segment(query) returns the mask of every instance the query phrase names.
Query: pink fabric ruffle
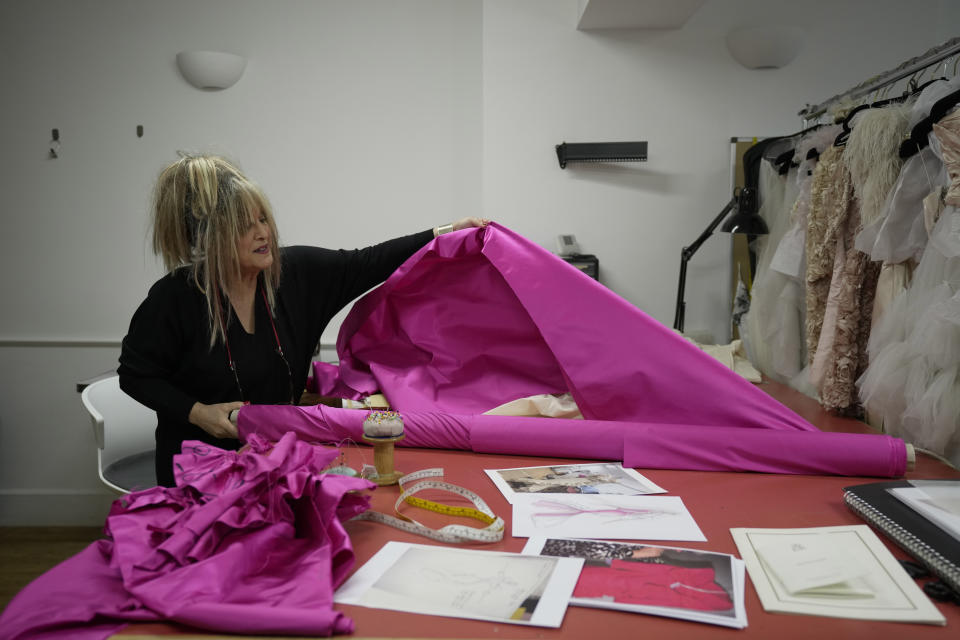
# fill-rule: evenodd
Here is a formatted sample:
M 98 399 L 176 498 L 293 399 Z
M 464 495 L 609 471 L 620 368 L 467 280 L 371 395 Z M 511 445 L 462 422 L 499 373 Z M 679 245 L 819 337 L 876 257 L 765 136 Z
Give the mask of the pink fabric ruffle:
M 320 473 L 335 457 L 337 452 L 308 445 L 289 434 L 273 444 L 255 436 L 248 439 L 249 450 L 242 453 L 222 450 L 196 441 L 184 442 L 182 455 L 174 457 L 178 489 L 153 488 L 116 500 L 104 528 L 107 537 L 35 579 L 13 599 L 0 618 L 2 638 L 84 639 L 107 638 L 129 621 L 173 621 L 204 629 L 232 633 L 327 635 L 353 632 L 353 621 L 332 609 L 332 592 L 344 579 L 354 560 L 351 544 L 341 523 L 369 508 L 369 494 L 356 492 L 374 486 L 364 480 Z

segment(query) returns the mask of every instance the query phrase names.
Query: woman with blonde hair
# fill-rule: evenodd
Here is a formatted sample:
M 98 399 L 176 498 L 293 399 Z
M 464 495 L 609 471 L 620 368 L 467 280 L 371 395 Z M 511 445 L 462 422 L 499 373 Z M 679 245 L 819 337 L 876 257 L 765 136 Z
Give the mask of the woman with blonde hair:
M 233 450 L 240 446 L 230 413 L 247 403 L 266 404 L 297 403 L 303 391 L 311 359 L 324 329 L 332 317 L 354 298 L 386 279 L 402 262 L 439 233 L 487 224 L 475 217 L 353 251 L 301 246 L 280 247 L 272 210 L 264 193 L 233 164 L 220 156 L 184 155 L 160 173 L 153 200 L 153 250 L 161 256 L 169 273 L 155 283 L 134 315 L 123 343 L 118 371 L 123 391 L 158 413 L 156 476 L 160 485 L 174 486 L 173 458 L 185 440 L 198 440 Z

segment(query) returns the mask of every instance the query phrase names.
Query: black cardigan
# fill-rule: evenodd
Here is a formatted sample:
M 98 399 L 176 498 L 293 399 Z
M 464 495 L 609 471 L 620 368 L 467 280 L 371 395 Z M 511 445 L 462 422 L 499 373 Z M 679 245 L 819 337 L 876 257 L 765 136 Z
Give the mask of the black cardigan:
M 244 400 L 257 404 L 283 404 L 300 400 L 314 352 L 323 331 L 332 317 L 353 299 L 387 278 L 398 266 L 433 237 L 429 230 L 358 250 L 335 250 L 301 246 L 281 248 L 282 272 L 276 298 L 275 326 L 293 378 L 276 350 L 276 342 L 265 302 L 259 294 L 255 300 L 255 332 L 248 335 L 228 304 L 227 336 Z M 157 474 L 160 485 L 174 485 L 172 460 L 184 440 L 200 440 L 222 448 L 235 449 L 241 444 L 235 439 L 216 439 L 187 420 L 194 403 L 214 404 L 241 400 L 241 393 L 229 367 L 226 346 L 219 342 L 211 349 L 209 345 L 209 324 L 205 297 L 193 282 L 188 268 L 180 268 L 157 281 L 135 313 L 122 345 L 118 371 L 122 390 L 157 413 Z

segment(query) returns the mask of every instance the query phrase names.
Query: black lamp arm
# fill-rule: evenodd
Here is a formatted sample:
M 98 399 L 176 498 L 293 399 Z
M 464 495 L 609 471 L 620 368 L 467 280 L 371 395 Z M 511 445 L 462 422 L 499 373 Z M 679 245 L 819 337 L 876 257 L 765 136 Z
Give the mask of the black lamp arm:
M 739 194 L 735 193 L 731 199 L 694 242 L 681 249 L 681 258 L 675 316 L 673 328 L 679 331 L 683 332 L 685 307 L 684 296 L 687 264 L 700 247 L 713 233 L 716 228 L 737 204 Z

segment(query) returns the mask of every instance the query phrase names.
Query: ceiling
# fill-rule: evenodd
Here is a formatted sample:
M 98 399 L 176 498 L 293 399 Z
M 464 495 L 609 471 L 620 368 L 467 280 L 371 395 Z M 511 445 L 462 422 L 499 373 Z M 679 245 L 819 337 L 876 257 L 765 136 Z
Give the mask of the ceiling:
M 707 0 L 581 0 L 581 9 L 577 29 L 582 30 L 605 29 L 676 29 L 682 27 L 691 16 L 704 4 Z

